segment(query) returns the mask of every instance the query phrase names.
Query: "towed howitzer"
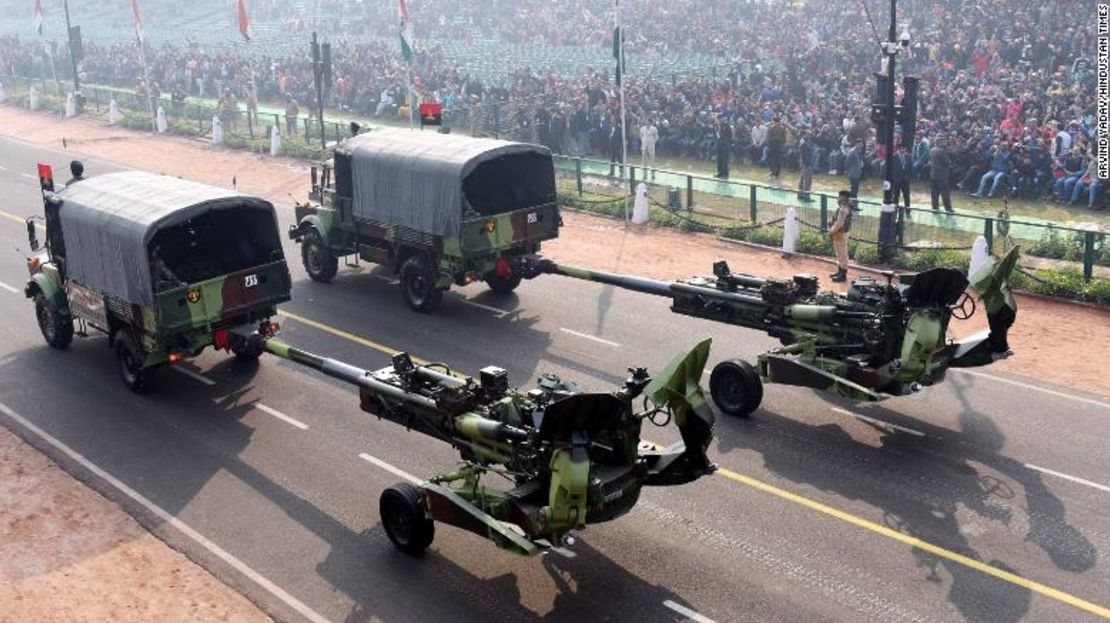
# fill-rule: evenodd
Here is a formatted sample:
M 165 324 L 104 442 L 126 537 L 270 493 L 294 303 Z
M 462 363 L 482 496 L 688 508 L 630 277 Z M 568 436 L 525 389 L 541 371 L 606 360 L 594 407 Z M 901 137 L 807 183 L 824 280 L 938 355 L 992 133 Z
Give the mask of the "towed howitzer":
M 967 319 L 975 313 L 976 302 L 966 291 L 969 281 L 960 270 L 939 267 L 911 275 L 903 274 L 894 285 L 892 272 L 885 273 L 886 283 L 865 276 L 855 279 L 846 293 L 819 291 L 817 277 L 801 273 L 790 279 L 772 279 L 732 273 L 724 260 L 714 263 L 714 275 L 670 282 L 585 269 L 540 259 L 531 266 L 529 277 L 545 274 L 559 274 L 671 299 L 672 312 L 762 331 L 780 340 L 783 346 L 760 354 L 754 367 L 739 358 L 717 363 L 710 376 L 710 395 L 717 407 L 729 415 L 747 416 L 761 404 L 764 381 L 826 390 L 855 400 L 874 401 L 909 394 L 942 381 L 948 368 L 980 366 L 993 363 L 992 344 L 987 331 L 959 341 L 945 339 L 950 318 Z M 989 296 L 1011 300 L 1007 284 L 1018 254 L 1017 247 L 976 275 L 976 286 L 984 300 Z
M 441 364 L 416 365 L 405 352 L 394 355 L 391 365 L 374 372 L 298 349 L 274 338 L 267 325 L 252 333 L 238 335 L 271 353 L 358 387 L 362 410 L 452 445 L 463 459 L 459 468 L 415 485 L 404 482 L 384 490 L 379 501 L 382 524 L 393 544 L 406 553 L 419 554 L 433 541 L 435 520 L 487 537 L 502 549 L 531 556 L 572 541 L 568 532 L 625 515 L 636 503 L 642 487 L 686 484 L 716 470 L 706 455 L 711 440 L 714 416 L 698 385 L 711 347 L 708 339 L 673 360 L 655 379 L 643 368 L 633 368 L 622 386 L 610 393 L 588 393 L 550 373 L 540 377 L 536 388 L 526 391 L 510 388 L 506 370 L 492 366 L 482 369 L 478 379 L 457 376 Z M 641 438 L 641 426 L 645 418 L 660 427 L 675 422 L 683 441 L 664 448 Z M 495 474 L 512 483 L 508 490 L 482 485 L 481 476 Z M 637 411 L 633 401 L 642 397 L 643 408 Z

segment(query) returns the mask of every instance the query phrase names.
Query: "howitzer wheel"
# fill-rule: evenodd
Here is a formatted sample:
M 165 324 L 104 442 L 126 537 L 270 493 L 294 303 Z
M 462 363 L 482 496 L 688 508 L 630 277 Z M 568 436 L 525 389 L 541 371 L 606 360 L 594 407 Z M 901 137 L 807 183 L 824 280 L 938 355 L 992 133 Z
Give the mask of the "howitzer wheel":
M 434 540 L 434 521 L 427 517 L 422 501 L 422 494 L 420 489 L 410 483 L 399 483 L 384 490 L 380 497 L 380 513 L 382 524 L 390 540 L 401 551 L 411 555 L 420 555 Z
M 44 339 L 49 346 L 56 349 L 65 349 L 72 341 L 74 332 L 72 319 L 58 314 L 48 302 L 43 294 L 37 293 L 34 298 L 36 318 Z
M 426 255 L 419 253 L 409 257 L 402 265 L 400 273 L 400 285 L 403 297 L 407 305 L 413 310 L 424 313 L 431 312 L 437 307 L 443 296 L 443 291 L 437 288 L 435 284 L 436 279 L 429 259 Z
M 763 385 L 758 373 L 749 363 L 738 359 L 731 359 L 717 364 L 712 371 L 709 382 L 710 394 L 715 405 L 725 414 L 746 418 L 760 405 L 763 395 Z
M 336 275 L 338 271 L 338 259 L 326 243 L 317 232 L 311 231 L 304 236 L 301 249 L 304 268 L 312 280 L 323 283 L 330 282 Z

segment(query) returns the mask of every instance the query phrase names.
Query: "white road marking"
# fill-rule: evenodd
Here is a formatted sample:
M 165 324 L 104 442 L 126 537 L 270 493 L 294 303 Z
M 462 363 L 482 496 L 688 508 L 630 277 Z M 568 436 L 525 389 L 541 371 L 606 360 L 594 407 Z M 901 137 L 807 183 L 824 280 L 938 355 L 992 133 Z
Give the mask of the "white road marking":
M 391 285 L 399 285 L 399 280 L 389 277 L 385 275 L 377 274 L 372 274 L 371 276 L 377 279 L 385 281 Z
M 554 547 L 549 550 L 566 558 L 571 559 L 575 558 L 578 555 L 572 551 L 562 547 Z
M 196 380 L 207 386 L 212 386 L 216 385 L 216 382 L 206 377 L 201 374 L 180 366 L 171 366 L 171 369 Z
M 412 483 L 418 485 L 422 484 L 424 481 L 384 461 L 366 453 L 360 453 L 358 457 Z
M 874 424 L 881 427 L 888 428 L 904 432 L 921 437 L 926 437 L 925 433 L 919 431 L 857 413 L 837 407 L 832 407 L 832 411 L 846 415 Z
M 8 170 L 7 167 L 0 165 L 0 171 L 6 171 Z
M 716 622 L 697 612 L 683 606 L 671 600 L 662 601 L 664 606 L 698 623 L 714 623 Z
M 301 422 L 261 403 L 255 402 L 254 407 L 301 430 L 308 430 L 308 425 Z
M 563 332 L 583 338 L 598 342 L 613 347 L 618 348 L 622 345 L 618 343 L 601 338 L 585 333 L 580 332 L 565 328 L 559 329 Z
M 6 290 L 12 293 L 20 293 L 20 290 L 3 282 L 0 282 L 0 289 Z
M 1069 399 L 1110 409 L 1110 402 L 1094 399 L 1082 397 L 1042 387 L 1032 384 L 1005 378 L 981 372 L 964 369 L 955 369 L 955 371 L 965 374 L 984 378 L 1042 392 L 1059 397 Z
M 465 304 L 491 312 L 498 318 L 504 317 L 508 312 L 508 311 L 495 307 L 472 301 L 464 298 L 460 298 L 459 301 Z
M 1045 468 L 1025 462 L 1024 466 L 1030 469 L 1073 482 L 1091 487 L 1106 492 L 1110 493 L 1110 486 L 1104 485 L 1081 478 Z
M 0 411 L 43 440 L 69 457 L 125 495 L 141 505 L 160 519 L 220 559 L 307 619 L 316 623 L 327 623 L 327 619 L 246 564 L 183 522 L 63 443 L 13 411 L 0 402 Z
M 26 173 L 21 173 L 20 175 L 26 178 L 33 179 L 37 180 L 38 178 L 34 175 L 33 175 Z

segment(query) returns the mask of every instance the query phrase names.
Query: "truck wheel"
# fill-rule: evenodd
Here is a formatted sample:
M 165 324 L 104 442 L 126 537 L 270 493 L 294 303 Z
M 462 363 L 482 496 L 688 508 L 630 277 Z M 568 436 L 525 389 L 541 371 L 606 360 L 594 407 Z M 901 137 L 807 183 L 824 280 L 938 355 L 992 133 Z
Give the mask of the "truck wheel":
M 514 291 L 520 284 L 522 280 L 522 275 L 514 271 L 509 278 L 502 277 L 495 271 L 491 271 L 484 276 L 484 280 L 491 290 L 497 294 L 508 294 Z
M 760 405 L 763 395 L 763 386 L 759 375 L 751 365 L 738 359 L 724 361 L 716 365 L 712 371 L 709 383 L 711 398 L 720 411 L 729 415 L 746 418 Z
M 338 269 L 338 259 L 319 234 L 314 231 L 306 234 L 301 246 L 303 264 L 306 271 L 312 280 L 323 283 L 329 282 L 336 276 Z
M 231 345 L 232 353 L 237 361 L 245 363 L 252 363 L 257 361 L 265 351 L 261 344 L 254 342 L 236 342 Z
M 434 540 L 434 521 L 427 517 L 422 502 L 422 494 L 418 488 L 408 483 L 399 483 L 384 490 L 380 497 L 380 516 L 387 535 L 394 545 L 401 551 L 414 556 L 420 555 Z
M 427 314 L 436 308 L 443 296 L 443 291 L 435 287 L 436 280 L 427 256 L 422 254 L 411 255 L 403 264 L 400 273 L 400 285 L 403 297 L 406 303 L 411 309 Z
M 121 331 L 115 337 L 115 351 L 117 363 L 123 382 L 128 389 L 137 394 L 143 394 L 150 390 L 154 384 L 155 369 L 151 368 L 143 369 L 143 356 L 136 342 L 129 332 Z
M 65 349 L 72 341 L 74 332 L 72 319 L 58 314 L 48 302 L 42 293 L 37 293 L 34 298 L 36 317 L 44 339 L 49 346 L 56 349 Z

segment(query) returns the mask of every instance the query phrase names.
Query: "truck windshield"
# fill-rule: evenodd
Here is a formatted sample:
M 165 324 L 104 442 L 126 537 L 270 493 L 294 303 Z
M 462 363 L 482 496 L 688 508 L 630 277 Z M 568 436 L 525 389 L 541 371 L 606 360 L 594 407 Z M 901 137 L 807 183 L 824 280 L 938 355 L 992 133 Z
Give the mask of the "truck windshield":
M 179 224 L 161 230 L 154 236 L 149 245 L 152 277 L 155 293 L 207 280 L 282 259 L 283 255 L 272 215 L 268 210 L 240 207 L 209 212 Z
M 529 152 L 502 156 L 479 164 L 464 180 L 463 191 L 467 202 L 472 209 L 482 216 L 501 214 L 552 202 L 556 200 L 553 164 L 549 155 Z

